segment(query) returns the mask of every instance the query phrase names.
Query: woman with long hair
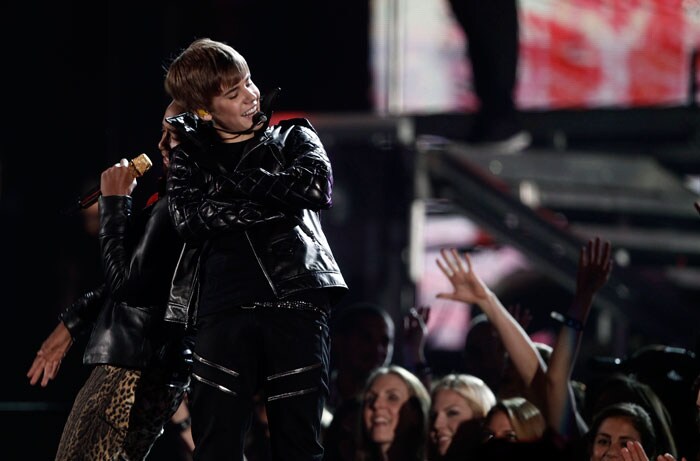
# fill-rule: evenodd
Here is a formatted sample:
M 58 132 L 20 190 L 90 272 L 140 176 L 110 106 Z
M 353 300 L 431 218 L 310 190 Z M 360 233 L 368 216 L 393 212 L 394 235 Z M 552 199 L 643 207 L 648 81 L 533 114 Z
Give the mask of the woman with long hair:
M 376 369 L 369 377 L 362 395 L 362 403 L 361 430 L 357 432 L 359 438 L 355 455 L 355 461 L 425 461 L 428 429 L 428 414 L 430 406 L 430 395 L 418 377 L 401 366 L 392 365 Z

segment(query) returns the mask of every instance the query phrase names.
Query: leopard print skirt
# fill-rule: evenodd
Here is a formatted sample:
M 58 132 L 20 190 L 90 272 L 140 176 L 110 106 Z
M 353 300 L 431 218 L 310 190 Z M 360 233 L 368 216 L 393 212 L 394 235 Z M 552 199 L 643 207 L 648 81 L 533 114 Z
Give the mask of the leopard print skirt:
M 162 370 L 152 369 L 144 371 L 132 370 L 105 365 L 101 365 L 94 368 L 76 398 L 63 430 L 56 456 L 56 461 L 109 461 L 120 460 L 139 461 L 145 459 L 156 440 L 162 432 L 164 426 L 182 401 L 186 390 L 185 386 L 171 386 L 168 379 L 169 375 Z

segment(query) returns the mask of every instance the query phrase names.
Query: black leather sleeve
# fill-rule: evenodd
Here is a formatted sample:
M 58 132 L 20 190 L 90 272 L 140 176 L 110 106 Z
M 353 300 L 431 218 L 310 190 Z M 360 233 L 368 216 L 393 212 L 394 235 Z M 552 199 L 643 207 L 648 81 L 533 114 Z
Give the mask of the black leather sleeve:
M 260 168 L 243 169 L 216 176 L 216 193 L 225 197 L 246 197 L 258 203 L 284 209 L 310 209 L 316 211 L 331 208 L 332 185 L 333 181 L 330 161 L 318 136 L 311 128 L 300 125 L 294 125 L 286 136 L 282 152 L 283 165 L 281 170 L 273 172 Z
M 131 250 L 127 241 L 129 224 L 131 216 L 132 200 L 130 196 L 100 196 L 98 200 L 100 221 L 99 236 L 100 247 L 105 274 L 110 293 L 114 299 L 122 291 L 128 277 L 129 257 Z
M 225 201 L 220 197 L 210 193 L 211 178 L 190 155 L 181 149 L 177 149 L 172 153 L 167 187 L 168 205 L 171 217 L 176 229 L 185 240 L 197 242 L 237 229 L 243 230 L 255 224 L 277 220 L 285 217 L 284 212 L 246 198 L 232 198 Z
M 59 314 L 59 318 L 65 325 L 74 339 L 85 334 L 91 330 L 103 304 L 106 298 L 105 292 L 105 285 L 101 286 L 93 290 L 86 292 L 62 312 Z
M 182 243 L 171 223 L 166 200 L 161 199 L 132 217 L 131 210 L 131 199 L 127 196 L 103 196 L 99 198 L 100 228 L 99 238 L 106 284 L 112 299 L 117 302 L 126 301 L 138 306 L 164 305 L 167 300 L 170 279 L 178 258 Z

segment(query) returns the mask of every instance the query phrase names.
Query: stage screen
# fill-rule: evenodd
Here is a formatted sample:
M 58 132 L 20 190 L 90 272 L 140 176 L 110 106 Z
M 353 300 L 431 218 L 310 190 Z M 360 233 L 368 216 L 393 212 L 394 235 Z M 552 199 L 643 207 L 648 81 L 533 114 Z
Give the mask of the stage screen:
M 693 93 L 697 102 L 698 59 L 697 51 L 700 46 L 700 0 L 520 0 L 519 5 L 520 31 L 519 73 L 516 99 L 521 109 L 614 108 L 687 105 Z M 374 106 L 378 112 L 391 114 L 450 112 L 472 109 L 477 104 L 471 89 L 470 68 L 463 51 L 469 42 L 455 20 L 446 0 L 373 0 L 371 10 L 371 51 Z M 691 79 L 696 82 L 691 91 Z

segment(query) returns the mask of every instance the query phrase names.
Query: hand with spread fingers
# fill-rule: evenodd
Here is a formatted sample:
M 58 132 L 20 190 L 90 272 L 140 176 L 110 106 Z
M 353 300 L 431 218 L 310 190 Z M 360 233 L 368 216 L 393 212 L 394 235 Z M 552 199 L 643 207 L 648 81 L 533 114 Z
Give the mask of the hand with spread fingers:
M 443 292 L 436 294 L 437 298 L 457 301 L 469 304 L 477 304 L 486 316 L 497 333 L 519 376 L 527 387 L 534 386 L 536 388 L 533 392 L 538 402 L 544 402 L 544 384 L 540 380 L 546 372 L 546 365 L 519 320 L 528 323 L 527 314 L 519 308 L 512 309 L 513 313 L 506 309 L 498 298 L 477 274 L 474 270 L 470 256 L 465 252 L 462 256 L 455 248 L 447 249 L 440 249 L 441 257 L 436 260 L 438 266 L 453 286 L 453 292 Z
M 449 299 L 469 303 L 480 303 L 485 301 L 490 296 L 491 292 L 485 284 L 473 271 L 470 256 L 465 253 L 462 258 L 455 248 L 448 250 L 443 248 L 440 251 L 442 258 L 436 260 L 438 266 L 451 283 L 454 289 L 453 293 L 438 293 L 437 297 L 443 299 Z

